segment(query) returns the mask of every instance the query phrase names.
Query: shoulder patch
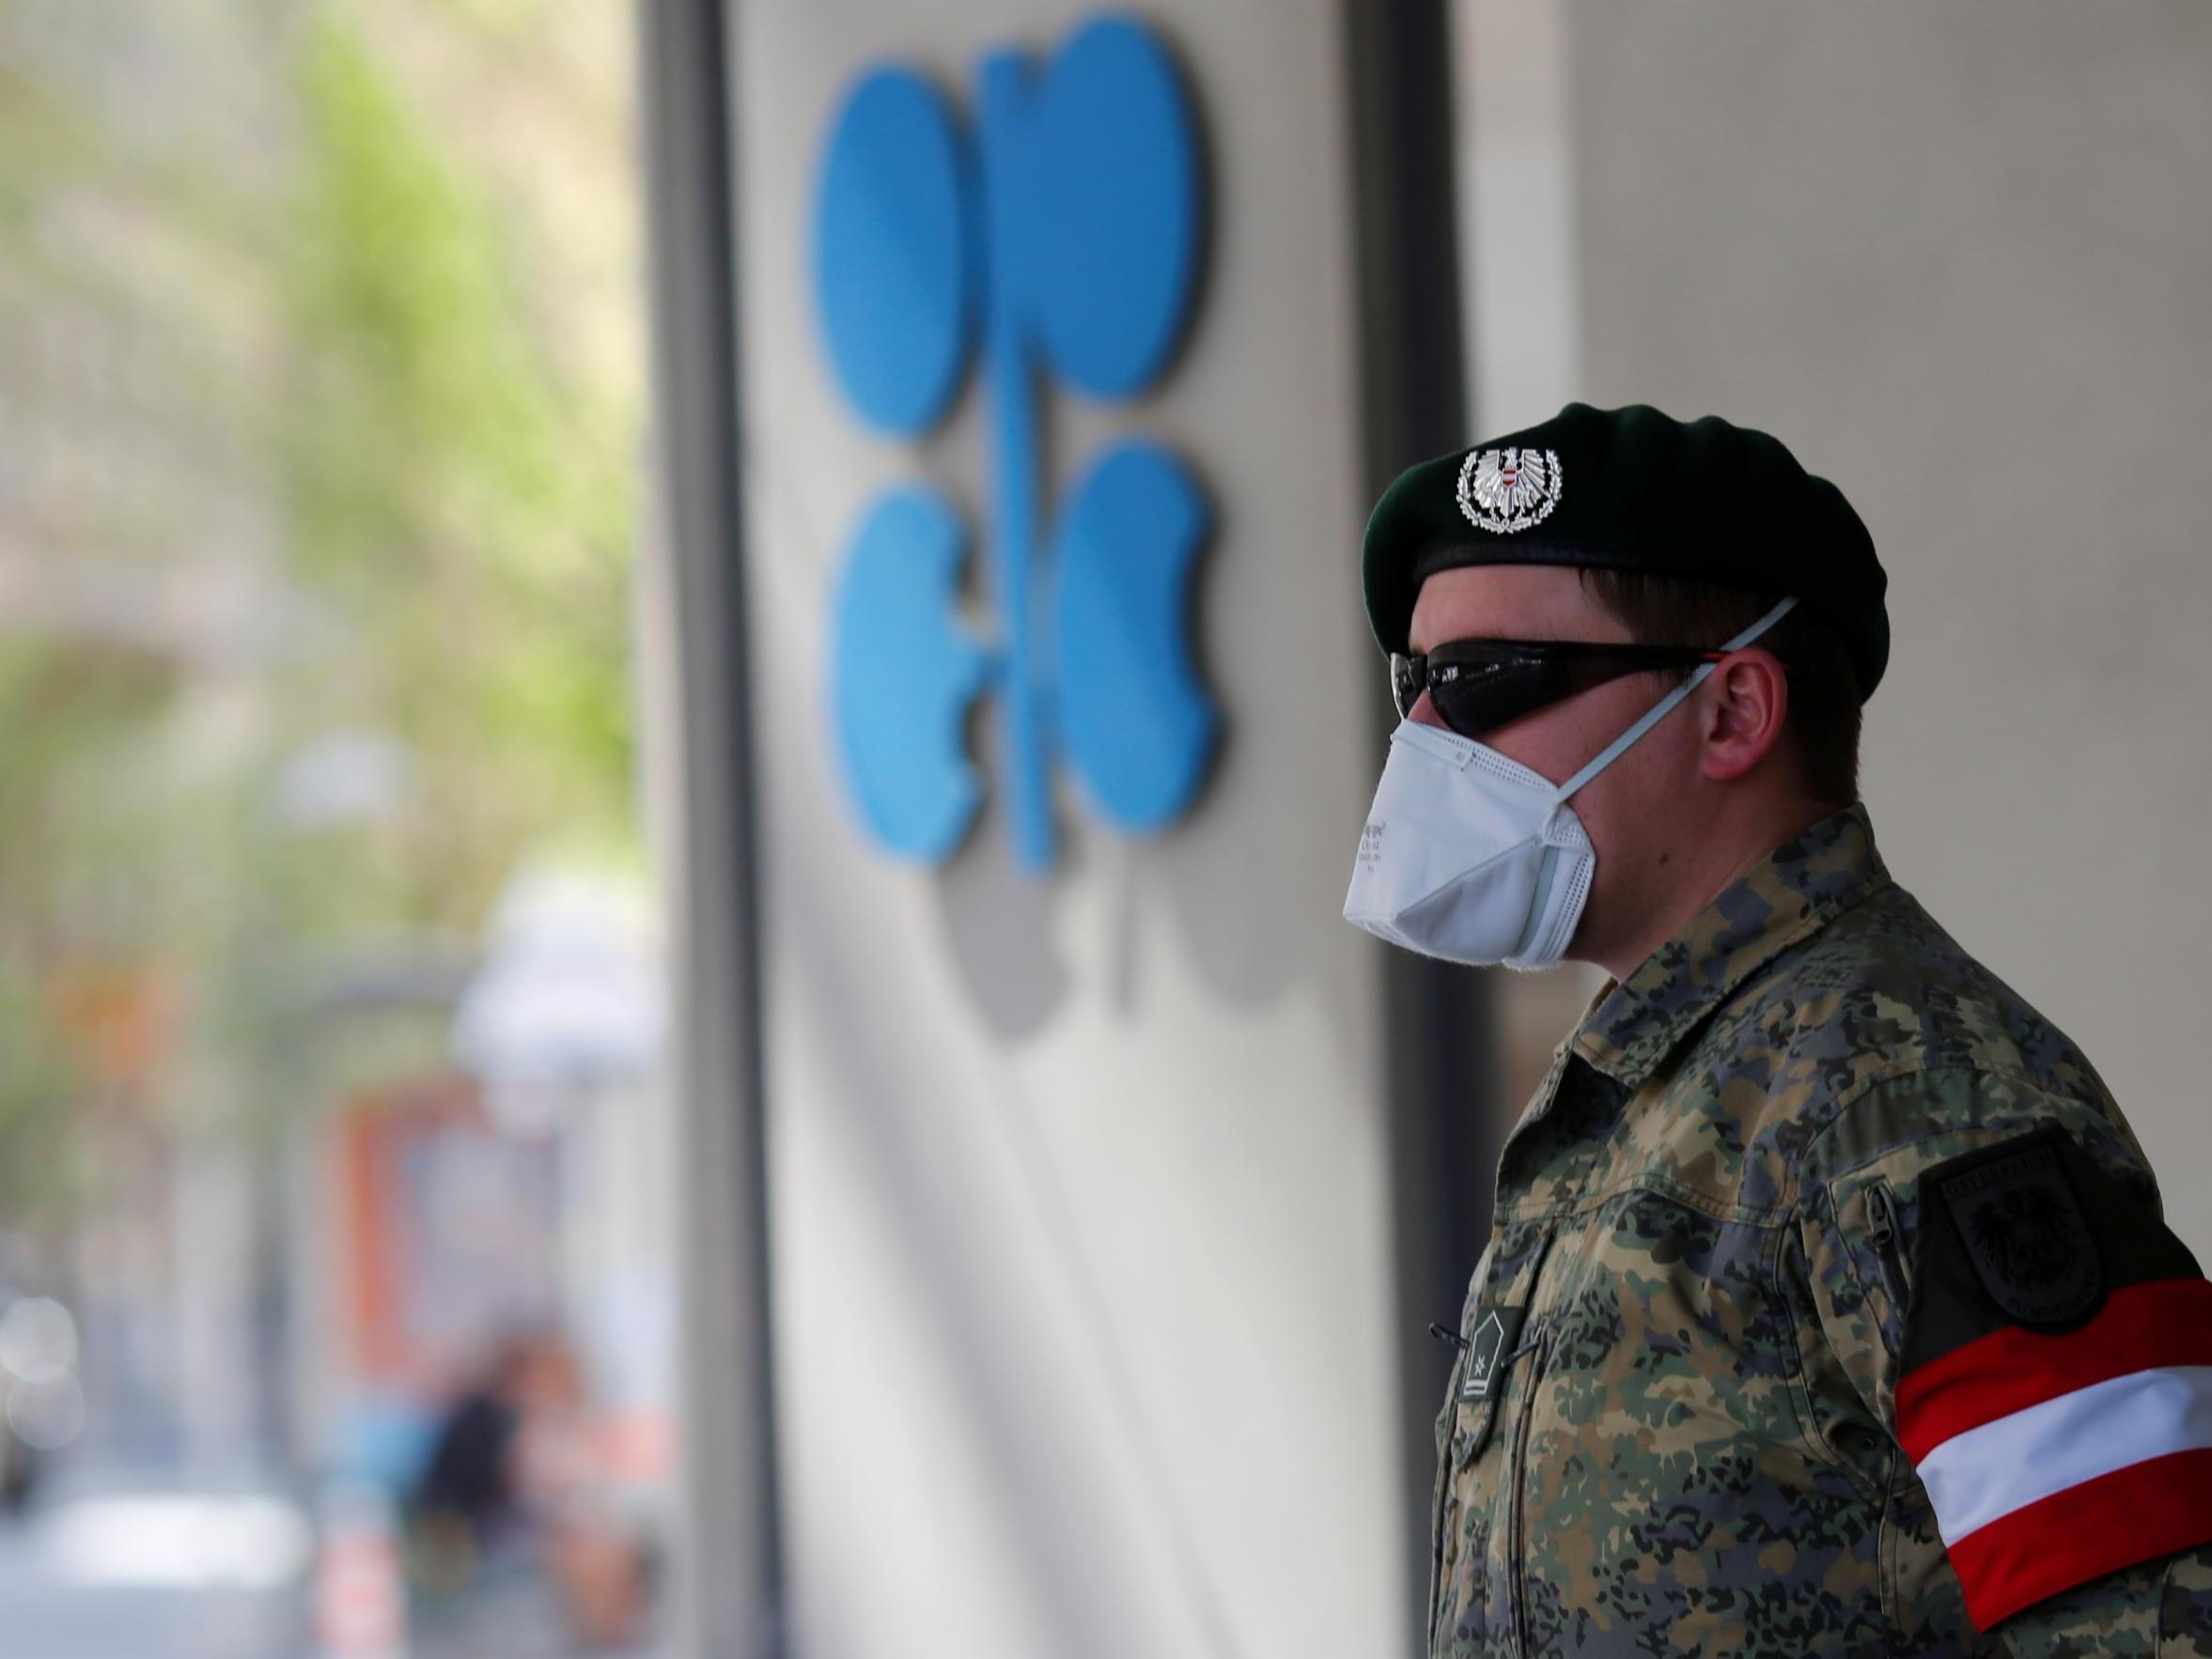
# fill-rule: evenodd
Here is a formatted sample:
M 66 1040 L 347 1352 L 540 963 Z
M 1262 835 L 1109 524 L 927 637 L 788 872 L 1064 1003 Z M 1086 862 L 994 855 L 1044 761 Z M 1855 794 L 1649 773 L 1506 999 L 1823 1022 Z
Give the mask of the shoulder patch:
M 2093 1309 L 2101 1298 L 2105 1276 L 2096 1245 L 2055 1145 L 2039 1133 L 2031 1146 L 2013 1141 L 1960 1160 L 1933 1181 L 1983 1287 L 1999 1308 L 2026 1326 L 2048 1326 L 2067 1324 Z
M 2143 1192 L 2055 1125 L 2022 1134 L 1931 1166 L 1919 1175 L 1914 1281 L 1894 1403 L 1894 1431 L 1924 1489 L 1973 1622 L 1983 1633 L 2027 1605 L 2114 1571 L 2212 1541 L 2212 1284 Z

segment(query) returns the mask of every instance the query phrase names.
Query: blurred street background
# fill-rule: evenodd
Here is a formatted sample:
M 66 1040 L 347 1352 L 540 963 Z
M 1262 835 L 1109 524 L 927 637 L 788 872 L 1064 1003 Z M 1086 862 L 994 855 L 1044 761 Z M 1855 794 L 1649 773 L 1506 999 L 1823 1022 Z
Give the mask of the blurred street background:
M 39 1659 L 368 1651 L 392 1593 L 413 1580 L 418 1654 L 646 1651 L 673 1444 L 666 1105 L 656 1081 L 663 999 L 638 808 L 630 636 L 645 384 L 631 14 L 600 2 L 8 0 L 0 6 L 0 1648 Z

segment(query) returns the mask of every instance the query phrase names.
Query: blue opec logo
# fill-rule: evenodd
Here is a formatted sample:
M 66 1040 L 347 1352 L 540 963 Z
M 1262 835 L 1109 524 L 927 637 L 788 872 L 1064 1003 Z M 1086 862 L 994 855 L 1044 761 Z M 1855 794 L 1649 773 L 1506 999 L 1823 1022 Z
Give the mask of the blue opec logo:
M 849 86 L 830 126 L 814 208 L 814 281 L 827 356 L 841 392 L 864 422 L 885 434 L 916 440 L 939 423 L 980 349 L 989 409 L 988 630 L 964 621 L 960 598 L 969 527 L 942 490 L 918 482 L 889 488 L 862 512 L 845 555 L 832 611 L 831 698 L 842 770 L 867 832 L 891 853 L 937 863 L 956 848 L 982 805 L 986 786 L 965 741 L 969 719 L 982 698 L 996 699 L 1004 737 L 999 775 L 1019 864 L 1040 873 L 1054 860 L 1053 775 L 1065 763 L 1097 814 L 1126 833 L 1150 833 L 1175 821 L 1199 789 L 1220 723 L 1190 657 L 1187 624 L 1193 568 L 1211 517 L 1199 483 L 1171 449 L 1142 438 L 1114 442 L 1087 462 L 1056 507 L 1045 498 L 1040 418 L 1054 384 L 1102 401 L 1132 399 L 1161 378 L 1189 321 L 1202 253 L 1203 183 L 1194 115 L 1177 66 L 1159 39 L 1137 22 L 1109 14 L 1080 26 L 1041 67 L 1020 50 L 991 51 L 976 66 L 972 131 L 922 73 L 896 63 L 871 68 Z

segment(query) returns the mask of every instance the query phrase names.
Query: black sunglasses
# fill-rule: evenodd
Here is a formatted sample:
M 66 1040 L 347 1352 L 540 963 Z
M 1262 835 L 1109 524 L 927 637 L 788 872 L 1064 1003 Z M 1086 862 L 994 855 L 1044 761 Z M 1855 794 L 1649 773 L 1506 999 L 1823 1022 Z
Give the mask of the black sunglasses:
M 1477 638 L 1449 642 L 1423 654 L 1392 653 L 1390 666 L 1394 702 L 1400 717 L 1408 719 L 1425 689 L 1445 726 L 1464 736 L 1475 737 L 1544 706 L 1631 673 L 1720 661 L 1731 653 L 1714 648 L 1631 643 Z

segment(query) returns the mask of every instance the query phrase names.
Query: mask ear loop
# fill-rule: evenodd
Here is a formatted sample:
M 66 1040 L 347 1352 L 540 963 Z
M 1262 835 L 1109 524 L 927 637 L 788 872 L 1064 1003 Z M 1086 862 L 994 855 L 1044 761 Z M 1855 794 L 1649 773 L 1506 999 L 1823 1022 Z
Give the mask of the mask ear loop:
M 1713 661 L 1701 664 L 1682 684 L 1678 685 L 1559 788 L 1554 798 L 1554 805 L 1566 801 L 1690 694 L 1719 665 Z M 1763 616 L 1719 648 L 1724 652 L 1736 650 L 1756 639 L 1798 603 L 1797 597 L 1787 596 Z

